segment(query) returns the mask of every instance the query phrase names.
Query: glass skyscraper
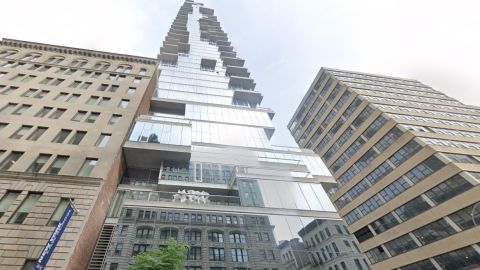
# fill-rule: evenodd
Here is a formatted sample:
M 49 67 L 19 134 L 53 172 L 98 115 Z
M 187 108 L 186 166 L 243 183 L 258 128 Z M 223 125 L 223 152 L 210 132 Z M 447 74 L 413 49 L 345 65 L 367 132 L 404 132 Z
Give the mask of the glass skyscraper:
M 90 263 L 89 269 L 126 269 L 134 256 L 140 252 L 162 246 L 168 237 L 190 244 L 185 270 L 285 269 L 280 258 L 279 241 L 300 238 L 298 232 L 317 219 L 340 219 L 322 186 L 332 187 L 333 180 L 318 156 L 313 151 L 299 148 L 275 146 L 269 142 L 275 130 L 271 121 L 275 113 L 270 109 L 261 107 L 262 97 L 242 60 L 238 56 L 212 10 L 199 3 L 186 1 L 180 9 L 160 50 L 159 59 L 159 75 L 156 89 L 149 103 L 149 110 L 138 115 L 124 144 L 125 170 Z M 309 261 L 313 256 L 305 256 Z

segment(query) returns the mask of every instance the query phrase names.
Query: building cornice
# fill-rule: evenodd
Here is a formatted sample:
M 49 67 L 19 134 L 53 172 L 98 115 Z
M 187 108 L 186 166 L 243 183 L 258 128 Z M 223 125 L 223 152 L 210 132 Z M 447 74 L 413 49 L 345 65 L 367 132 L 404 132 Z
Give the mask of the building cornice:
M 99 178 L 83 177 L 79 176 L 61 175 L 48 174 L 38 173 L 16 172 L 12 171 L 0 171 L 0 180 L 16 180 L 40 182 L 45 182 L 62 184 L 71 185 L 98 186 L 100 186 L 103 180 Z
M 18 40 L 4 38 L 0 40 L 0 45 L 21 48 L 26 48 L 38 50 L 54 52 L 64 54 L 69 54 L 88 57 L 92 57 L 105 59 L 110 60 L 117 60 L 122 61 L 139 63 L 152 65 L 156 65 L 158 61 L 156 58 L 152 58 L 122 54 L 100 51 L 70 47 L 55 45 L 34 42 Z

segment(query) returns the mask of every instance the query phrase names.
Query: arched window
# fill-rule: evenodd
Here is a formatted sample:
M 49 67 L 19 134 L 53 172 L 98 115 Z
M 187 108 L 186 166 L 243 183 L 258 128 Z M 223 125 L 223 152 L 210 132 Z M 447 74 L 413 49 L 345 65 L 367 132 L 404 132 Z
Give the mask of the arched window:
M 241 232 L 232 232 L 229 234 L 230 242 L 233 243 L 246 243 L 246 234 Z
M 70 65 L 70 66 L 77 67 L 81 67 L 85 66 L 88 62 L 88 60 L 82 58 L 78 58 L 74 60 L 73 60 Z
M 8 57 L 13 55 L 19 52 L 16 50 L 8 49 L 10 50 L 5 50 L 0 52 L 0 57 Z
M 62 56 L 53 56 L 49 58 L 48 58 L 46 62 L 46 63 L 53 64 L 58 64 L 64 60 L 65 58 Z
M 140 226 L 142 227 L 138 227 L 136 231 L 136 237 L 139 238 L 152 238 L 154 234 L 154 229 L 152 227 L 146 226 Z
M 100 61 L 96 63 L 95 64 L 93 67 L 95 69 L 101 70 L 105 70 L 109 68 L 112 65 L 109 63 L 104 61 Z
M 25 55 L 21 60 L 28 61 L 35 61 L 42 56 L 41 55 L 40 53 L 29 53 Z
M 224 233 L 221 231 L 209 231 L 208 234 L 208 241 L 212 242 L 216 242 L 223 243 L 224 241 Z
M 132 71 L 132 66 L 130 65 L 123 64 L 118 66 L 117 67 L 115 70 L 116 72 L 129 73 Z
M 141 68 L 139 72 L 139 75 L 146 75 L 147 69 L 145 68 Z
M 202 232 L 200 230 L 196 229 L 191 229 L 189 230 L 185 230 L 184 240 L 187 241 L 201 241 L 201 236 Z
M 160 231 L 160 239 L 165 240 L 166 240 L 171 237 L 177 240 L 178 232 L 178 230 L 174 228 L 165 228 Z

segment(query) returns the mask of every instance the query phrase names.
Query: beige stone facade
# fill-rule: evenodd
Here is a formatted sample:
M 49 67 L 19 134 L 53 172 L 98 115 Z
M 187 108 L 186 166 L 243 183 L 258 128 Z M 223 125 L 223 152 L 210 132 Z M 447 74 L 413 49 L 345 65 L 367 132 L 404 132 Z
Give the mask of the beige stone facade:
M 480 179 L 480 109 L 462 103 L 417 81 L 377 75 L 322 68 L 289 124 L 289 129 L 301 147 L 313 149 L 323 160 L 337 181 L 337 187 L 330 189 L 330 198 L 348 225 L 349 231 L 359 239 L 361 249 L 370 259 L 372 269 L 468 269 L 463 267 L 477 267 L 480 263 L 480 229 L 471 218 L 479 218 L 475 207 L 479 203 Z
M 0 220 L 1 243 L 0 248 L 0 269 L 19 269 L 29 259 L 37 259 L 54 226 L 45 226 L 62 198 L 72 198 L 80 212 L 72 218 L 47 267 L 53 269 L 85 269 L 105 218 L 106 213 L 124 167 L 122 146 L 136 116 L 148 112 L 148 107 L 158 76 L 156 59 L 73 48 L 15 40 L 3 39 L 0 43 L 0 142 L 0 164 L 2 172 L 0 179 L 0 204 L 8 191 L 21 192 L 7 208 Z M 41 195 L 21 224 L 12 224 L 12 218 L 29 192 L 35 192 Z M 84 166 L 86 159 L 92 159 L 92 170 Z M 18 159 L 8 160 L 16 151 Z

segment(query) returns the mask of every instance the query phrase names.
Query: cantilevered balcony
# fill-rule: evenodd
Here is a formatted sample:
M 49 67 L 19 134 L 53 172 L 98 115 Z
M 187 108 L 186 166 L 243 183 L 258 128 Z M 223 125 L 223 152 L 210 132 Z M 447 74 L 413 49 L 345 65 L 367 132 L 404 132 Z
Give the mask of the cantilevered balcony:
M 175 64 L 178 62 L 178 53 L 172 54 L 174 53 L 161 52 L 158 56 L 159 60 L 170 63 Z
M 250 90 L 234 89 L 234 93 L 233 98 L 235 99 L 244 100 L 250 103 L 255 104 L 260 104 L 263 98 L 263 97 L 260 92 Z
M 218 41 L 217 44 L 219 46 L 231 46 L 231 42 L 229 41 Z M 227 50 L 222 50 L 225 51 Z
M 238 58 L 224 57 L 222 58 L 223 62 L 223 65 L 226 66 L 232 66 L 243 67 L 245 60 Z
M 218 47 L 218 51 L 221 52 L 232 52 L 233 50 L 233 46 L 229 46 L 221 45 L 217 42 Z
M 170 121 L 155 117 L 141 117 L 136 122 L 129 136 L 129 139 L 124 144 L 123 148 L 126 162 L 128 167 L 154 167 L 161 163 L 164 159 L 172 160 L 189 161 L 191 154 L 191 122 L 179 119 L 173 119 Z
M 250 90 L 254 90 L 255 86 L 254 80 L 250 78 L 246 77 L 230 76 L 229 87 L 229 88 L 234 89 Z
M 243 67 L 233 66 L 226 66 L 226 75 L 229 76 L 243 77 L 247 78 L 251 75 L 250 74 L 247 69 L 248 68 Z
M 189 36 L 187 35 L 178 34 L 174 33 L 168 33 L 168 37 L 170 37 L 180 40 L 180 42 L 184 43 L 188 43 L 189 39 Z
M 178 54 L 178 45 L 171 44 L 169 43 L 165 43 L 165 41 L 163 45 L 160 49 L 160 53 L 177 54 Z
M 200 7 L 199 10 L 201 14 L 209 15 L 213 15 L 214 14 L 214 10 L 210 8 L 202 7 Z

